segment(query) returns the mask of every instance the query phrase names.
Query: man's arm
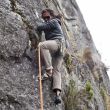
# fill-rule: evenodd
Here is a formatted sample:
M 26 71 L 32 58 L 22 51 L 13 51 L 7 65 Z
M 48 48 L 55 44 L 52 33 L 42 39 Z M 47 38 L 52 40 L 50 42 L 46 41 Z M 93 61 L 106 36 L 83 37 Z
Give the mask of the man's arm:
M 41 23 L 43 24 L 38 25 L 37 30 L 40 31 L 50 30 L 51 28 L 55 28 L 57 21 L 55 20 L 50 20 L 52 21 Z

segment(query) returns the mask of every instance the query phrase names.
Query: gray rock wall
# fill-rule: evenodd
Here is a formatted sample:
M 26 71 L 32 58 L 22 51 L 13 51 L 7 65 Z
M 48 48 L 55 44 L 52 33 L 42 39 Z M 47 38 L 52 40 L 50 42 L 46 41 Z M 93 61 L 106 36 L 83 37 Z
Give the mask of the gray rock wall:
M 66 55 L 61 69 L 62 77 L 62 100 L 63 100 L 61 105 L 55 106 L 53 101 L 54 97 L 51 88 L 51 80 L 47 80 L 43 82 L 44 109 L 45 110 L 110 110 L 110 82 L 107 74 L 105 65 L 101 61 L 99 53 L 98 53 L 94 44 L 90 33 L 86 26 L 85 22 L 78 6 L 75 0 L 0 0 L 0 110 L 40 110 L 39 91 L 39 85 L 37 77 L 38 73 L 37 72 L 37 65 L 34 63 L 37 62 L 36 56 L 36 52 L 29 49 L 29 39 L 37 37 L 37 35 L 35 32 L 35 28 L 37 27 L 38 23 L 42 21 L 40 13 L 44 8 L 48 7 L 53 9 L 57 13 L 61 13 L 64 17 L 64 23 L 62 26 L 65 35 L 66 35 L 70 45 L 68 52 L 69 54 Z M 69 82 L 74 81 L 74 90 Z M 88 88 L 88 81 L 90 82 L 89 87 L 89 91 Z M 69 36 L 67 36 L 66 31 L 68 32 Z M 69 90 L 72 91 L 74 92 L 68 92 Z

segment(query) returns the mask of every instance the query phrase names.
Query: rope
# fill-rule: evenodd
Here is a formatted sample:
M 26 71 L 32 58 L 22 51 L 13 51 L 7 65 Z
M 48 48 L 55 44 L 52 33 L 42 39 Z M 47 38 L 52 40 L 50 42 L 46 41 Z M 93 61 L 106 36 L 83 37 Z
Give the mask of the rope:
M 39 89 L 40 95 L 40 105 L 41 109 L 39 110 L 43 110 L 43 97 L 42 90 L 42 86 L 41 73 L 41 66 L 40 53 L 40 46 L 38 46 L 38 54 L 39 66 L 39 85 L 40 91 Z
M 65 22 L 64 17 L 62 14 L 62 23 L 65 30 L 66 34 L 70 40 L 70 36 L 71 36 L 69 32 L 68 32 L 64 23 Z
M 57 8 L 58 13 L 62 15 L 62 24 L 64 28 L 66 34 L 69 39 L 70 39 L 71 35 L 70 31 L 69 33 L 67 28 L 66 26 L 65 21 L 64 15 L 65 16 L 63 12 L 60 10 L 62 10 L 58 4 L 56 4 L 56 1 L 52 0 L 53 3 Z

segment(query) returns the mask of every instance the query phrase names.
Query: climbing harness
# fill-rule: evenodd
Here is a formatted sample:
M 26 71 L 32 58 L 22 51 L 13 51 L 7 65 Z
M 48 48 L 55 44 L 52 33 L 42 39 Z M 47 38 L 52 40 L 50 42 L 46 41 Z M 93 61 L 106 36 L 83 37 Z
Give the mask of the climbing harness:
M 39 89 L 40 95 L 40 105 L 41 109 L 39 110 L 44 110 L 43 107 L 43 96 L 42 89 L 42 85 L 41 72 L 41 66 L 40 53 L 40 46 L 38 46 L 38 58 L 39 62 L 38 60 L 39 64 L 39 85 L 40 91 Z

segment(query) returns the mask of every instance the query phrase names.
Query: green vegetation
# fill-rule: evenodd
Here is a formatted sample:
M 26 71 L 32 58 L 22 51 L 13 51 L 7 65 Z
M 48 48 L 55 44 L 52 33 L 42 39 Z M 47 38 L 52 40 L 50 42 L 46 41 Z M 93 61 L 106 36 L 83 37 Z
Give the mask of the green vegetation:
M 105 87 L 101 87 L 100 89 L 100 93 L 103 99 L 105 107 L 105 110 L 110 110 L 110 97 L 107 93 Z
M 70 54 L 68 53 L 66 53 L 64 57 L 64 62 L 65 60 L 66 67 L 69 73 L 71 72 L 72 68 L 72 58 Z
M 92 99 L 94 94 L 92 86 L 89 80 L 88 82 L 87 80 L 86 85 L 86 89 L 85 87 L 86 92 L 88 95 L 88 99 L 91 100 Z
M 70 80 L 69 86 L 68 86 L 66 91 L 65 92 L 65 97 L 63 97 L 64 102 L 65 106 L 65 110 L 71 110 L 75 109 L 75 108 L 77 105 L 77 101 L 75 99 L 77 98 L 75 98 L 77 94 L 77 89 L 76 89 L 74 80 Z
M 80 106 L 81 104 L 84 110 L 88 110 L 88 106 L 90 100 L 91 102 L 91 98 L 92 99 L 94 94 L 92 86 L 89 80 L 88 82 L 87 80 L 86 84 L 85 89 L 83 89 L 79 91 L 77 89 L 75 85 L 75 84 L 74 80 L 70 80 L 69 85 L 68 87 L 67 85 L 67 88 L 65 92 L 65 94 L 63 98 L 65 107 L 65 110 L 79 110 L 81 106 Z M 86 104 L 85 102 L 86 99 Z
M 106 90 L 105 92 L 104 88 L 101 87 L 100 92 L 101 95 L 104 100 L 105 100 L 106 96 Z

